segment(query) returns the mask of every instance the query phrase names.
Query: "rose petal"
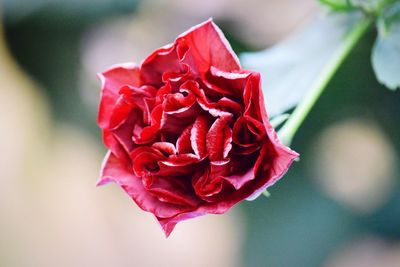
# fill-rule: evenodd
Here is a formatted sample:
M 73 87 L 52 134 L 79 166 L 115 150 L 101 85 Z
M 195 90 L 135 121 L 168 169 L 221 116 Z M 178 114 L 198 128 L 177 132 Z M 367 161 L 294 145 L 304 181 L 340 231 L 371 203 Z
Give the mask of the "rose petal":
M 195 194 L 191 186 L 191 181 L 190 177 L 180 177 L 180 179 L 176 179 L 173 177 L 168 177 L 155 175 L 152 184 L 146 189 L 150 192 L 161 201 L 167 203 L 174 204 L 182 206 L 186 206 L 195 208 L 197 206 L 202 202 Z
M 166 158 L 161 152 L 156 149 L 147 146 L 143 146 L 137 148 L 132 151 L 130 155 L 132 159 L 133 163 L 133 170 L 135 174 L 139 177 L 144 177 L 150 175 L 157 174 L 160 169 L 158 163 L 166 159 Z
M 266 115 L 264 100 L 261 88 L 261 78 L 259 73 L 253 72 L 248 79 L 243 93 L 243 97 L 245 108 L 244 115 L 251 117 L 255 119 L 261 119 L 268 122 L 268 118 L 267 113 Z M 265 111 L 263 114 L 262 110 Z
M 255 177 L 253 168 L 249 168 L 248 171 L 242 174 L 236 174 L 225 176 L 223 176 L 223 179 L 227 181 L 232 185 L 233 185 L 236 190 L 238 190 L 244 185 L 248 182 L 254 179 Z
M 139 72 L 139 68 L 135 64 L 131 63 L 127 63 L 114 66 L 102 73 L 99 73 L 98 76 L 101 81 L 101 92 L 99 108 L 98 119 L 98 124 L 100 128 L 104 129 L 109 127 L 110 118 L 115 104 L 119 95 L 120 88 L 126 85 L 137 86 L 140 84 Z
M 140 178 L 134 175 L 131 170 L 127 169 L 111 152 L 108 152 L 104 160 L 101 173 L 101 178 L 97 185 L 102 185 L 110 182 L 114 182 L 120 185 L 142 210 L 151 212 L 158 218 L 170 218 L 182 213 L 192 210 L 192 208 L 172 204 L 163 202 L 158 199 L 145 189 Z
M 199 197 L 206 201 L 209 201 L 209 197 L 211 197 L 221 192 L 221 191 L 223 187 L 223 179 L 219 176 L 212 176 L 211 173 L 210 167 L 208 167 L 204 172 L 202 176 L 201 176 L 195 181 L 193 186 L 196 193 Z
M 176 154 L 176 150 L 174 145 L 172 143 L 166 142 L 156 142 L 152 144 L 152 147 L 159 150 L 160 152 L 165 153 L 169 155 L 174 154 Z
M 135 135 L 134 137 L 133 135 L 133 141 L 137 144 L 143 144 L 148 143 L 155 139 L 161 127 L 162 110 L 162 106 L 158 105 L 152 110 L 151 115 L 151 119 L 150 126 L 148 126 L 144 127 L 140 133 L 140 136 Z
M 200 73 L 205 73 L 212 65 L 224 71 L 232 71 L 240 69 L 240 64 L 236 55 L 220 29 L 211 20 L 209 20 L 194 27 L 182 34 L 176 39 L 176 43 L 181 46 L 180 49 L 180 55 L 181 61 L 189 65 Z
M 111 114 L 109 122 L 109 129 L 114 129 L 116 128 L 125 122 L 128 117 L 129 113 L 130 113 L 134 106 L 133 104 L 127 101 L 123 95 L 120 95 L 117 99 L 114 107 Z
M 143 84 L 152 85 L 158 87 L 162 86 L 162 79 L 163 73 L 168 72 L 179 72 L 183 70 L 183 67 L 181 67 L 176 51 L 176 44 L 169 44 L 160 48 L 155 51 L 144 60 L 141 65 L 141 70 L 140 77 Z
M 193 124 L 197 116 L 201 111 L 200 107 L 195 103 L 186 109 L 186 108 L 180 110 L 172 113 L 163 112 L 161 123 L 161 128 L 164 133 L 175 135 L 182 132 L 187 126 Z
M 232 116 L 223 116 L 219 118 L 212 124 L 212 125 L 208 133 L 207 134 L 207 151 L 210 161 L 217 161 L 223 159 L 224 152 L 225 148 L 227 142 L 226 141 L 227 137 L 225 136 L 226 132 L 225 133 L 224 129 L 227 125 L 227 123 L 231 120 Z M 230 138 L 228 135 L 228 139 Z
M 252 72 L 243 70 L 235 72 L 227 72 L 220 69 L 211 65 L 209 73 L 208 71 L 202 81 L 208 88 L 225 96 L 230 96 L 241 97 L 247 81 Z
M 252 153 L 259 148 L 260 148 L 263 141 L 266 137 L 266 131 L 263 123 L 256 120 L 248 116 L 240 116 L 234 124 L 233 129 L 233 136 L 232 141 L 239 146 L 240 146 L 240 150 L 235 151 L 241 154 L 248 154 Z
M 191 93 L 186 96 L 184 94 L 180 93 L 175 93 L 173 94 L 168 94 L 165 98 L 163 102 L 163 108 L 164 112 L 168 114 L 172 114 L 181 113 L 187 110 L 194 104 L 196 100 L 195 96 Z
M 188 153 L 192 153 L 193 151 L 191 144 L 191 140 L 190 138 L 191 134 L 191 130 L 193 126 L 194 125 L 189 125 L 182 133 L 178 138 L 176 144 L 177 152 L 180 154 Z
M 218 104 L 221 110 L 225 110 L 231 113 L 236 114 L 241 113 L 242 109 L 242 105 L 237 102 L 233 101 L 233 100 L 226 97 L 224 97 L 219 100 L 218 100 L 217 104 Z
M 298 158 L 299 154 L 292 150 L 284 146 L 279 143 L 275 143 L 272 147 L 267 141 L 261 150 L 261 151 L 256 163 L 254 167 L 254 174 L 257 178 L 256 182 L 253 186 L 253 191 L 250 196 L 245 199 L 252 200 L 256 198 L 269 187 L 276 183 L 287 171 L 290 166 L 295 159 Z
M 168 159 L 168 161 L 163 161 L 162 163 L 168 166 L 184 166 L 195 163 L 199 162 L 201 160 L 196 155 L 189 153 L 186 154 L 170 155 Z
M 103 133 L 103 141 L 107 148 L 117 157 L 120 162 L 126 166 L 130 166 L 131 164 L 131 160 L 129 154 L 126 149 L 121 144 L 112 132 L 108 130 L 104 130 Z
M 202 158 L 206 155 L 207 151 L 206 144 L 206 139 L 208 127 L 207 119 L 203 116 L 199 116 L 194 123 L 192 128 L 191 129 L 191 133 L 190 137 L 191 145 L 195 154 L 200 158 Z
M 136 109 L 132 111 L 131 111 L 129 115 L 125 120 L 125 122 L 117 128 L 112 131 L 112 133 L 128 154 L 129 154 L 131 150 L 135 147 L 132 136 L 135 134 L 134 132 L 138 126 L 140 129 L 142 126 L 142 113 L 140 110 Z

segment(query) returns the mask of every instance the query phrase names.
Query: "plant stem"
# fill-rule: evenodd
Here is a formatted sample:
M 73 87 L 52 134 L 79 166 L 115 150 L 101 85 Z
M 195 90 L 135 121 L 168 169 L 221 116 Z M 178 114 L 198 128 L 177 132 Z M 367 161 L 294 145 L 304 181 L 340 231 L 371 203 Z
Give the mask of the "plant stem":
M 370 20 L 364 17 L 363 17 L 352 28 L 345 37 L 341 44 L 324 67 L 306 95 L 304 96 L 302 100 L 297 106 L 286 122 L 278 133 L 281 141 L 286 145 L 290 145 L 295 134 L 318 99 L 340 66 L 367 30 L 371 24 Z

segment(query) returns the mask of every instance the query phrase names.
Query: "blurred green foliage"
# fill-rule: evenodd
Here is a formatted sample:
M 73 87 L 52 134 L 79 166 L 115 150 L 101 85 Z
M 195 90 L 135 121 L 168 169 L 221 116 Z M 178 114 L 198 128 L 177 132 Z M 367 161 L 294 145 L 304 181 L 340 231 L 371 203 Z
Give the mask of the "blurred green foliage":
M 267 198 L 260 197 L 254 202 L 244 202 L 242 206 L 248 226 L 247 240 L 244 246 L 245 255 L 243 266 L 288 266 L 307 267 L 320 266 L 332 250 L 357 236 L 365 234 L 373 234 L 389 240 L 400 240 L 400 189 L 398 189 L 400 175 L 397 171 L 397 188 L 387 203 L 381 208 L 369 215 L 359 215 L 327 198 L 314 183 L 314 174 L 307 168 L 312 164 L 309 157 L 316 139 L 323 130 L 334 122 L 353 117 L 370 119 L 382 127 L 389 137 L 398 154 L 400 154 L 400 92 L 387 90 L 377 82 L 370 63 L 370 55 L 374 39 L 376 35 L 372 30 L 360 43 L 346 61 L 332 81 L 298 132 L 292 145 L 294 149 L 301 153 L 301 160 L 294 165 L 285 177 L 269 190 L 271 197 Z
M 115 15 L 128 14 L 135 10 L 138 0 L 98 0 L 94 1 L 90 0 L 19 0 L 4 0 L 2 4 L 5 11 L 5 20 L 8 22 L 19 22 L 31 16 L 38 17 L 39 20 L 44 20 L 57 21 L 60 23 L 65 22 L 81 24 L 88 21 L 98 20 L 106 16 Z

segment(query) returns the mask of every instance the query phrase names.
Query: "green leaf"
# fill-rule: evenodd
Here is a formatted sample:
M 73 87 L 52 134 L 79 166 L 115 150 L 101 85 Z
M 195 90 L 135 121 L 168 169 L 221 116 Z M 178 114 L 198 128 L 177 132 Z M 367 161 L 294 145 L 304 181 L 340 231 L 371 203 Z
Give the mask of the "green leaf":
M 328 7 L 332 10 L 336 12 L 350 12 L 356 10 L 361 10 L 367 13 L 371 14 L 375 14 L 375 15 L 380 13 L 382 9 L 395 2 L 399 0 L 319 0 L 320 3 Z
M 379 8 L 386 0 L 351 0 L 351 1 L 353 5 L 362 9 L 368 12 L 370 12 L 377 11 Z
M 378 81 L 390 89 L 394 90 L 400 87 L 400 2 L 399 5 L 395 5 L 378 20 L 378 35 L 373 48 L 371 60 L 374 71 Z M 394 8 L 398 12 L 393 12 Z
M 296 105 L 308 91 L 318 75 L 341 44 L 345 35 L 348 30 L 360 17 L 355 14 L 330 14 L 326 16 L 320 16 L 316 18 L 309 24 L 296 32 L 284 40 L 268 49 L 258 52 L 244 53 L 240 55 L 241 63 L 245 68 L 255 70 L 261 73 L 266 106 L 269 116 L 273 117 L 283 113 Z
M 351 4 L 350 0 L 319 0 L 320 3 L 327 6 L 334 11 L 339 12 L 346 12 L 354 10 L 354 6 Z

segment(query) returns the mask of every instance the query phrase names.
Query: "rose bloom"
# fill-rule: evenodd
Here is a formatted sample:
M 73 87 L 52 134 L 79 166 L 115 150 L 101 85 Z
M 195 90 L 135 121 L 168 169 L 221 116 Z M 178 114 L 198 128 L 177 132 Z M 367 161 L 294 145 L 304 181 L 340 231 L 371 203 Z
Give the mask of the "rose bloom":
M 100 74 L 102 85 L 98 124 L 103 131 L 104 143 L 109 150 L 104 160 L 99 185 L 114 182 L 120 185 L 141 209 L 153 213 L 168 236 L 179 221 L 207 214 L 222 214 L 243 199 L 253 199 L 282 177 L 298 154 L 281 144 L 268 120 L 261 88 L 259 73 L 241 69 L 238 59 L 221 31 L 210 19 L 209 20 L 192 28 L 178 37 L 175 42 L 158 49 L 148 56 L 139 66 L 131 63 L 114 66 Z

